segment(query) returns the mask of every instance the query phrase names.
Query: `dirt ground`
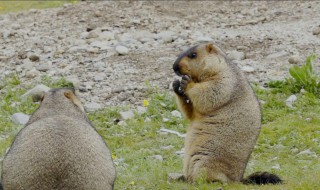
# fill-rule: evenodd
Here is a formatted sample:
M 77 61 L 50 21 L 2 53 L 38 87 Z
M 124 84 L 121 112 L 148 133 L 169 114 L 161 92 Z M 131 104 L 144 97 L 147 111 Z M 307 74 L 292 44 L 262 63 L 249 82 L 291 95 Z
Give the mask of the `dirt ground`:
M 206 41 L 210 41 L 218 45 L 227 53 L 228 57 L 246 73 L 250 82 L 259 82 L 262 86 L 265 81 L 281 79 L 288 76 L 288 68 L 293 64 L 301 65 L 307 56 L 313 54 L 319 55 L 320 45 L 320 2 L 314 1 L 234 1 L 230 2 L 218 1 L 120 1 L 94 1 L 90 2 L 81 2 L 75 5 L 65 5 L 64 7 L 44 10 L 31 10 L 27 12 L 0 15 L 0 68 L 1 78 L 11 73 L 16 73 L 20 77 L 24 84 L 38 84 L 43 76 L 49 76 L 54 79 L 64 77 L 74 82 L 83 101 L 101 107 L 112 105 L 140 105 L 146 96 L 149 86 L 156 87 L 161 91 L 171 90 L 171 83 L 176 77 L 172 69 L 172 65 L 177 55 L 187 48 Z M 116 48 L 120 46 L 125 49 L 121 54 Z

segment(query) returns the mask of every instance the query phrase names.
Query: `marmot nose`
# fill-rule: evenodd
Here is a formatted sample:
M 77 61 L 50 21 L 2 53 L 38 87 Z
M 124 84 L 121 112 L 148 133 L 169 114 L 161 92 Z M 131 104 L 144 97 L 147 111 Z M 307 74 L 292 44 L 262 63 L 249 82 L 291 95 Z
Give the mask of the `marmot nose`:
M 173 69 L 175 73 L 179 76 L 181 76 L 179 65 L 179 60 L 175 61 L 175 63 L 173 65 Z

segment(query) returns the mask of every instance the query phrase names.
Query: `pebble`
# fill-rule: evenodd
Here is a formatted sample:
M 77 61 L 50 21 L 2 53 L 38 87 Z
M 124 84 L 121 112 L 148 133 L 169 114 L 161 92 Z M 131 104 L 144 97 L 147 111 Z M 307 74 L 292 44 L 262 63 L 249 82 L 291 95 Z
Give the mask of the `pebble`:
M 133 118 L 135 116 L 133 111 L 130 110 L 128 111 L 119 112 L 119 114 L 120 114 L 122 119 L 125 120 Z
M 30 116 L 23 113 L 16 113 L 12 115 L 12 116 L 14 123 L 21 125 L 25 125 L 29 120 Z
M 117 47 L 115 48 L 116 52 L 120 55 L 127 55 L 129 53 L 129 49 L 126 47 L 121 45 L 117 45 L 119 46 L 115 46 Z
M 117 124 L 121 126 L 127 126 L 127 123 L 124 121 L 119 121 Z
M 290 96 L 285 100 L 286 106 L 290 107 L 288 108 L 293 108 L 292 104 L 297 100 L 297 99 L 296 95 L 292 95 Z
M 38 76 L 39 76 L 40 73 L 38 73 L 40 72 L 34 69 L 31 70 L 27 71 L 25 75 L 25 77 L 30 78 L 34 78 Z
M 34 54 L 33 54 L 29 56 L 29 59 L 34 62 L 36 62 L 40 60 L 39 56 L 38 56 Z
M 86 34 L 85 37 L 87 39 L 98 38 L 101 32 L 101 30 L 100 29 L 96 29 L 94 30 L 93 30 Z
M 155 160 L 163 161 L 163 157 L 160 155 L 153 155 L 152 158 L 157 159 Z
M 181 173 L 168 173 L 168 180 L 171 181 L 184 181 L 185 179 L 184 175 Z
M 245 54 L 244 52 L 240 52 L 235 50 L 230 52 L 229 51 L 228 55 L 227 55 L 230 60 L 244 60 L 245 58 Z
M 115 40 L 115 34 L 113 32 L 105 31 L 99 34 L 99 39 L 110 41 L 111 40 Z
M 319 35 L 320 33 L 320 26 L 319 26 L 315 28 L 314 28 L 312 32 L 313 35 Z
M 94 76 L 94 80 L 97 82 L 103 81 L 106 77 L 106 74 L 104 73 L 99 73 Z
M 241 70 L 247 73 L 251 73 L 255 72 L 255 68 L 254 68 L 250 66 L 243 66 L 242 68 L 241 66 Z
M 17 30 L 21 28 L 21 25 L 16 23 L 15 23 L 11 25 L 11 27 L 13 30 Z
M 199 37 L 197 37 L 196 40 L 198 42 L 213 42 L 213 39 L 211 37 L 201 36 Z
M 280 164 L 277 164 L 271 167 L 271 169 L 273 169 L 277 170 L 281 169 Z
M 281 58 L 288 55 L 289 54 L 285 51 L 279 51 L 281 52 L 272 53 L 274 54 L 270 54 L 265 58 L 268 59 L 274 59 Z
M 41 84 L 39 85 L 38 85 L 31 89 L 21 96 L 22 101 L 26 101 L 27 99 L 27 97 L 31 96 L 33 101 L 35 102 L 40 100 L 41 96 L 46 92 L 50 90 L 50 88 L 42 84 Z
M 171 145 L 168 146 L 162 146 L 161 145 L 160 150 L 166 150 L 173 149 L 175 147 Z
M 317 154 L 309 149 L 305 149 L 307 150 L 302 151 L 297 154 L 297 156 L 304 155 L 308 155 L 313 157 L 317 157 Z
M 49 64 L 43 64 L 36 66 L 36 68 L 38 71 L 45 72 L 49 70 L 50 68 Z
M 163 31 L 157 34 L 156 35 L 156 39 L 161 40 L 165 43 L 170 43 L 174 41 L 175 32 L 171 31 Z
M 172 112 L 171 110 L 171 114 L 173 117 L 182 118 L 182 116 L 180 112 L 176 110 L 173 110 Z
M 102 107 L 99 103 L 93 102 L 89 103 L 86 103 L 84 106 L 85 110 L 88 112 L 93 112 L 98 110 L 102 108 Z
M 137 107 L 137 112 L 140 116 L 141 115 L 147 112 L 147 108 L 146 107 L 138 106 Z
M 291 65 L 292 64 L 299 64 L 300 62 L 300 57 L 296 55 L 292 56 L 288 59 L 288 61 Z
M 92 47 L 88 47 L 86 50 L 87 52 L 92 53 L 99 53 L 99 48 Z

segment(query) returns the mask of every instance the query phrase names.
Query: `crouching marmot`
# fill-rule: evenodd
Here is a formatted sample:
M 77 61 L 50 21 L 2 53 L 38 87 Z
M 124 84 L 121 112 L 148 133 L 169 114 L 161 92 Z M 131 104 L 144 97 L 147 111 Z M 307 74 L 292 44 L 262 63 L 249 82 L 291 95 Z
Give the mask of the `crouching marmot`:
M 260 131 L 261 123 L 261 113 L 258 101 L 251 87 L 238 67 L 227 60 L 225 54 L 217 47 L 210 43 L 208 44 L 202 44 L 191 48 L 180 55 L 173 65 L 174 72 L 178 75 L 182 77 L 181 81 L 177 80 L 173 82 L 173 88 L 177 96 L 177 102 L 180 109 L 191 122 L 188 127 L 185 142 L 184 175 L 185 179 L 191 182 L 196 180 L 199 177 L 204 177 L 209 181 L 220 181 L 224 183 L 230 182 L 257 183 L 281 183 L 281 179 L 275 175 L 264 172 L 254 173 L 247 179 L 243 179 L 243 175 L 249 158 L 255 144 Z
M 2 184 L 4 189 L 9 190 L 20 190 L 24 189 L 33 190 L 50 190 L 54 189 L 61 190 L 109 190 L 113 189 L 116 173 L 109 149 L 104 141 L 94 128 L 88 119 L 85 113 L 82 105 L 71 89 L 52 89 L 43 96 L 40 107 L 35 111 L 26 125 L 17 135 L 3 161 L 2 172 Z

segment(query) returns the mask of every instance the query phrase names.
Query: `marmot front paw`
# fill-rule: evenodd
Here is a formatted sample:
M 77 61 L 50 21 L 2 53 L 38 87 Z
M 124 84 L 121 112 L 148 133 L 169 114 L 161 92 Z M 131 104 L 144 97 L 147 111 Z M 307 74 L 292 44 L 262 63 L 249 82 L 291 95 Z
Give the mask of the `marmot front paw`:
M 176 94 L 180 96 L 184 96 L 184 93 L 182 89 L 181 88 L 181 84 L 179 80 L 175 80 L 172 85 L 173 89 Z
M 185 75 L 184 75 L 181 80 L 182 81 L 176 80 L 174 81 L 172 85 L 173 87 L 174 92 L 178 95 L 185 98 L 186 102 L 189 103 L 189 99 L 185 93 L 185 91 L 189 82 L 190 82 L 191 78 L 189 76 Z

